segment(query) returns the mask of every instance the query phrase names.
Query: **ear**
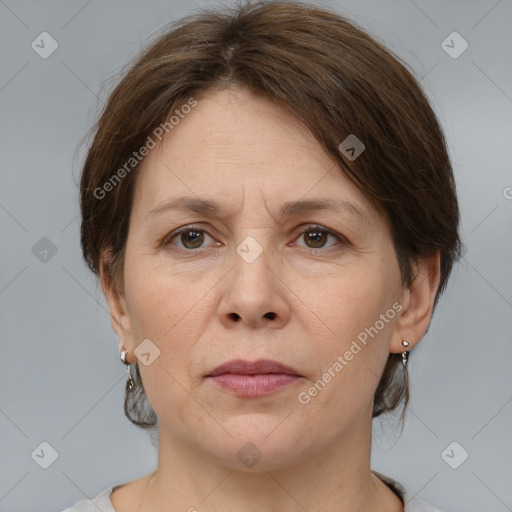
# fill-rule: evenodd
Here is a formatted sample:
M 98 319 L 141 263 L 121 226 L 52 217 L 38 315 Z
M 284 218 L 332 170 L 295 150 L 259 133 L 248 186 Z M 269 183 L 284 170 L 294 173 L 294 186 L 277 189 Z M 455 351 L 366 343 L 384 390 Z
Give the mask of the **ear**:
M 100 280 L 102 289 L 109 308 L 111 324 L 119 339 L 119 352 L 123 351 L 123 347 L 128 350 L 127 361 L 131 363 L 136 362 L 136 357 L 134 357 L 134 350 L 136 347 L 133 341 L 131 322 L 126 303 L 124 290 L 119 290 L 113 280 L 113 276 L 111 272 L 111 268 L 112 254 L 110 248 L 102 252 L 100 259 Z
M 403 290 L 401 303 L 403 307 L 399 318 L 396 323 L 390 347 L 390 353 L 399 353 L 405 351 L 401 341 L 406 339 L 409 343 L 409 349 L 416 345 L 422 338 L 425 334 L 429 326 L 433 311 L 435 297 L 439 286 L 440 278 L 440 253 L 438 250 L 435 255 L 422 259 L 414 266 L 415 276 L 411 288 Z

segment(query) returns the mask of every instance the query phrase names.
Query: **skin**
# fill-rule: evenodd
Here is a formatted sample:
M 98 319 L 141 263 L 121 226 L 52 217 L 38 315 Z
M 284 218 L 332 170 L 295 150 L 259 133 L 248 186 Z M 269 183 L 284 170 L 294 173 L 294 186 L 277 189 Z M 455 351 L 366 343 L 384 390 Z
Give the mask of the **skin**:
M 120 344 L 128 349 L 128 362 L 136 363 L 135 348 L 148 337 L 161 353 L 148 367 L 138 362 L 148 399 L 159 419 L 159 450 L 157 471 L 116 489 L 110 498 L 117 512 L 169 510 L 231 511 L 403 511 L 402 501 L 370 471 L 373 396 L 389 353 L 403 352 L 402 339 L 409 340 L 411 350 L 427 331 L 439 282 L 439 255 L 421 261 L 416 268 L 417 276 L 411 289 L 402 288 L 399 269 L 388 224 L 299 121 L 287 111 L 241 88 L 196 95 L 198 104 L 141 163 L 130 220 L 122 285 L 117 290 L 102 271 L 101 282 Z M 214 385 L 205 375 L 218 365 L 234 358 L 250 360 L 270 358 L 298 369 L 302 379 L 263 398 L 241 398 Z M 308 390 L 349 347 L 358 334 L 374 324 L 396 302 L 403 307 L 306 406 L 298 401 L 299 392 Z M 278 219 L 278 211 L 283 202 L 317 198 L 345 199 L 366 215 L 366 222 L 350 211 L 311 211 Z M 151 210 L 182 194 L 219 201 L 229 211 L 217 216 L 180 210 L 147 216 Z M 263 252 L 250 264 L 235 251 L 247 237 L 254 237 Z M 249 441 L 263 456 L 251 469 L 243 465 L 236 454 Z M 339 237 L 324 232 L 319 242 L 311 234 L 311 223 L 333 230 Z M 192 224 L 204 232 L 172 237 L 174 230 Z M 202 245 L 193 237 L 204 235 Z M 168 246 L 160 244 L 167 236 Z

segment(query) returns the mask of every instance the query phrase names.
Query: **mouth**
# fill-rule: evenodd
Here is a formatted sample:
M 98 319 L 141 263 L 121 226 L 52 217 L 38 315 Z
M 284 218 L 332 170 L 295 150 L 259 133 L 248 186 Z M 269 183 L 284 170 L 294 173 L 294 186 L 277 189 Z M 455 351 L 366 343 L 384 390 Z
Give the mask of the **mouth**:
M 293 368 L 276 361 L 263 359 L 252 362 L 239 359 L 226 362 L 215 368 L 207 377 L 213 377 L 226 374 L 251 375 L 276 374 L 283 374 L 302 377 L 297 370 Z
M 209 374 L 205 376 L 222 389 L 243 397 L 254 397 L 265 396 L 285 387 L 293 384 L 303 379 L 303 376 L 295 369 L 276 361 L 268 360 L 260 360 L 252 362 L 238 359 L 227 362 L 217 367 Z

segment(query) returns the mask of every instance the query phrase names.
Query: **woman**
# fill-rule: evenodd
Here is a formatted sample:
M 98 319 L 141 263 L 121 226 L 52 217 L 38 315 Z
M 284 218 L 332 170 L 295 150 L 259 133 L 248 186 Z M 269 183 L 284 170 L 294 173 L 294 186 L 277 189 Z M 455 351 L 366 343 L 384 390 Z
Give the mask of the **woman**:
M 370 469 L 372 419 L 408 403 L 407 357 L 427 331 L 435 305 L 460 254 L 459 215 L 454 181 L 442 131 L 423 91 L 399 59 L 350 22 L 331 11 L 300 3 L 261 2 L 224 11 L 205 11 L 185 19 L 155 41 L 133 65 L 107 101 L 84 165 L 81 179 L 82 247 L 87 264 L 100 278 L 128 376 L 124 410 L 130 421 L 146 429 L 158 428 L 158 464 L 155 472 L 128 483 L 110 486 L 91 500 L 82 500 L 66 511 L 100 510 L 122 512 L 174 510 L 315 511 L 436 511 L 434 507 L 415 497 L 399 483 Z

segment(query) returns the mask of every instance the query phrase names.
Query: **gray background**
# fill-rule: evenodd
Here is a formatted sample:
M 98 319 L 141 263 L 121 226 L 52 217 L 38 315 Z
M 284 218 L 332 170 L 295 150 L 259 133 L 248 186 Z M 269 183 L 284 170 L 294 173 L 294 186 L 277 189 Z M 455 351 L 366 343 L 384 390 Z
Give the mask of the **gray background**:
M 0 78 L 1 160 L 0 220 L 2 232 L 0 279 L 1 348 L 0 367 L 0 511 L 58 511 L 111 485 L 128 481 L 154 470 L 157 453 L 148 435 L 131 425 L 121 412 L 126 374 L 100 289 L 82 261 L 79 248 L 78 177 L 84 151 L 75 151 L 123 67 L 158 28 L 204 4 L 181 1 L 0 1 L 1 74 Z M 324 3 L 349 16 L 405 59 L 420 77 L 446 131 L 455 170 L 462 212 L 462 234 L 468 250 L 464 261 L 457 266 L 428 333 L 410 358 L 412 400 L 402 438 L 389 421 L 374 420 L 373 468 L 395 478 L 426 500 L 446 511 L 512 511 L 512 343 L 512 287 L 511 254 L 512 182 L 511 163 L 512 65 L 512 1 L 333 0 Z M 42 31 L 48 31 L 60 46 L 48 59 L 42 59 L 30 46 Z M 467 50 L 455 60 L 446 53 L 440 43 L 455 30 L 470 44 Z M 59 456 L 47 470 L 40 467 L 30 455 L 45 441 L 55 449 Z M 455 470 L 440 455 L 453 440 L 460 444 L 450 453 L 452 461 L 460 460 L 463 448 L 470 457 Z M 37 258 L 32 249 L 44 236 L 51 240 L 58 252 Z

